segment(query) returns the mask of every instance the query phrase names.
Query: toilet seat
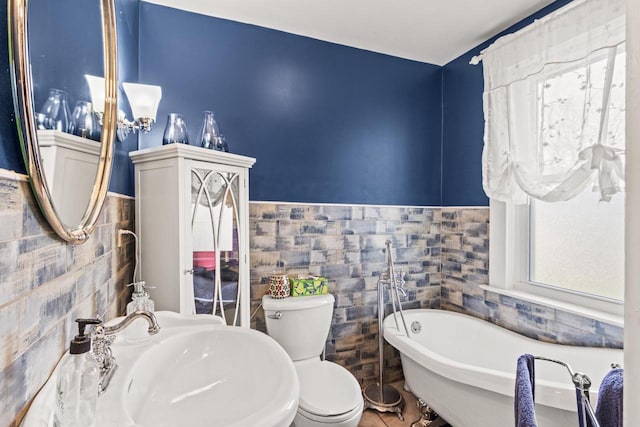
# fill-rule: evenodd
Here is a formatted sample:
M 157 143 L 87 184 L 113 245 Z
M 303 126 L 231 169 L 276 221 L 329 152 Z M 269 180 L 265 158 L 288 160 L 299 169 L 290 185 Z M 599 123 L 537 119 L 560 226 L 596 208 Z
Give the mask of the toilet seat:
M 359 384 L 353 375 L 343 367 L 333 362 L 316 360 L 298 362 L 294 363 L 298 375 L 300 386 L 300 395 L 298 412 L 306 418 L 319 422 L 338 422 L 350 419 L 357 413 L 362 411 L 363 400 Z
M 363 409 L 363 402 L 360 406 L 355 408 L 349 412 L 340 415 L 334 416 L 322 416 L 314 414 L 309 413 L 303 410 L 299 406 L 297 411 L 296 420 L 297 420 L 301 417 L 318 424 L 336 425 L 345 422 L 350 421 L 357 417 L 358 421 L 362 415 Z M 297 421 L 294 422 L 297 424 Z

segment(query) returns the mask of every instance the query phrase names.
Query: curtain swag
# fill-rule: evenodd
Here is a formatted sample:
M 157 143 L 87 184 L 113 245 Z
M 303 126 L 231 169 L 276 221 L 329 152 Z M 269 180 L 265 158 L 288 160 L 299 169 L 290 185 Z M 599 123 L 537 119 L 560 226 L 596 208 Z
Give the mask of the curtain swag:
M 613 195 L 624 190 L 625 106 L 625 0 L 577 0 L 518 32 L 499 39 L 471 62 L 483 61 L 485 87 L 483 97 L 485 123 L 483 160 L 483 187 L 491 199 L 526 204 L 528 197 L 550 202 L 570 200 L 588 187 L 599 192 L 601 201 L 609 201 Z

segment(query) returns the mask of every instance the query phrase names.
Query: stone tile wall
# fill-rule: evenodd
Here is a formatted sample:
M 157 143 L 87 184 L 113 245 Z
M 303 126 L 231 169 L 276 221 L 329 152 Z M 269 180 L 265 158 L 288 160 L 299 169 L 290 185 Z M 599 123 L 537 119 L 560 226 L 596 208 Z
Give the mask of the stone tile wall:
M 327 358 L 345 366 L 365 385 L 377 379 L 377 281 L 379 272 L 386 268 L 384 245 L 387 239 L 392 240 L 397 268 L 406 271 L 408 296 L 405 308 L 441 308 L 469 314 L 537 339 L 568 344 L 615 347 L 622 347 L 622 328 L 482 290 L 479 285 L 488 283 L 489 208 L 428 208 L 290 204 L 251 202 L 250 207 L 251 281 L 252 312 L 258 308 L 261 298 L 267 291 L 268 276 L 274 271 L 327 276 L 336 299 L 332 327 L 327 344 Z M 13 426 L 19 421 L 28 403 L 46 380 L 75 332 L 74 318 L 99 314 L 108 319 L 123 312 L 128 294 L 124 286 L 131 281 L 134 255 L 133 241 L 120 248 L 115 247 L 117 228 L 134 229 L 134 203 L 132 199 L 110 195 L 95 232 L 86 244 L 78 246 L 68 245 L 54 236 L 41 216 L 23 176 L 4 173 L 0 177 L 0 382 L 0 425 Z M 402 377 L 399 355 L 386 344 L 385 380 L 394 381 Z M 263 311 L 258 309 L 251 325 L 264 331 Z
M 404 308 L 428 307 L 456 311 L 481 318 L 527 336 L 549 342 L 578 345 L 622 347 L 622 328 L 481 289 L 480 285 L 488 285 L 489 239 L 489 208 L 428 208 L 313 205 L 251 202 L 250 207 L 251 287 L 252 312 L 257 310 L 252 326 L 265 331 L 263 312 L 258 309 L 261 297 L 267 292 L 268 275 L 276 271 L 297 274 L 323 275 L 329 278 L 331 291 L 336 297 L 332 327 L 327 345 L 327 358 L 336 361 L 349 369 L 363 385 L 376 381 L 377 375 L 377 320 L 376 284 L 379 272 L 386 268 L 384 246 L 386 239 L 392 239 L 396 265 L 408 273 L 409 298 Z M 400 361 L 396 350 L 385 344 L 385 375 L 388 382 L 402 378 Z M 387 303 L 386 314 L 391 311 Z
M 441 308 L 464 313 L 478 317 L 532 338 L 548 342 L 572 345 L 621 348 L 623 344 L 623 332 L 622 328 L 563 311 L 481 289 L 479 285 L 488 285 L 489 239 L 489 208 L 442 208 L 442 281 Z
M 4 172 L 0 177 L 0 426 L 13 426 L 18 424 L 29 403 L 46 380 L 68 346 L 69 340 L 77 333 L 74 318 L 98 315 L 108 319 L 123 312 L 128 294 L 125 284 L 130 282 L 133 270 L 134 248 L 133 241 L 119 248 L 115 247 L 116 230 L 120 228 L 134 229 L 134 199 L 110 195 L 94 233 L 85 244 L 76 246 L 65 243 L 54 235 L 41 215 L 32 195 L 30 187 L 24 176 Z
M 250 202 L 250 226 L 251 298 L 252 312 L 258 308 L 261 299 L 268 289 L 268 276 L 275 271 L 284 271 L 291 275 L 303 274 L 320 275 L 329 278 L 330 292 L 336 296 L 333 321 L 326 349 L 327 359 L 335 361 L 349 369 L 363 385 L 376 381 L 378 368 L 377 337 L 377 282 L 379 273 L 386 268 L 385 241 L 391 239 L 396 267 L 406 272 L 408 297 L 404 308 L 434 308 L 440 306 L 440 209 L 424 208 L 311 205 Z M 392 381 L 402 378 L 399 355 L 390 346 L 386 346 L 386 381 Z M 263 312 L 259 309 L 251 325 L 265 331 Z

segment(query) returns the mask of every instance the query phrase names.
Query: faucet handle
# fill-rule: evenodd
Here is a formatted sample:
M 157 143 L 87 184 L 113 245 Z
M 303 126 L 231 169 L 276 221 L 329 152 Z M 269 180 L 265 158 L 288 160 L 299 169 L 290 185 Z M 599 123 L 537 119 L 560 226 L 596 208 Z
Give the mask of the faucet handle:
M 406 282 L 404 278 L 405 277 L 405 273 L 401 270 L 395 272 L 395 276 L 393 282 L 394 285 L 397 290 L 402 293 L 403 297 L 405 297 L 406 299 L 407 293 L 406 294 L 405 284 Z
M 396 286 L 397 290 L 401 293 L 404 298 L 408 297 L 407 296 L 407 293 L 405 288 L 403 287 L 405 286 Z

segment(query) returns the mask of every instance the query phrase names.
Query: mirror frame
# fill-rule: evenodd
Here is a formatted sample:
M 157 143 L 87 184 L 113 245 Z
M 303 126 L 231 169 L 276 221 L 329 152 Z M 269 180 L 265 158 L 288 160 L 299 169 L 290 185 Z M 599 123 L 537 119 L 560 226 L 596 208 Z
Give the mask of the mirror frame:
M 8 45 L 15 118 L 23 157 L 35 198 L 44 216 L 53 230 L 65 241 L 75 244 L 84 243 L 95 228 L 106 199 L 112 165 L 114 139 L 116 134 L 117 110 L 117 40 L 115 10 L 115 0 L 101 0 L 105 82 L 105 103 L 101 141 L 101 149 L 97 172 L 89 203 L 79 224 L 73 228 L 69 228 L 61 220 L 55 209 L 44 172 L 38 141 L 36 118 L 33 93 L 33 83 L 29 58 L 28 22 L 28 0 L 8 0 Z

